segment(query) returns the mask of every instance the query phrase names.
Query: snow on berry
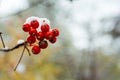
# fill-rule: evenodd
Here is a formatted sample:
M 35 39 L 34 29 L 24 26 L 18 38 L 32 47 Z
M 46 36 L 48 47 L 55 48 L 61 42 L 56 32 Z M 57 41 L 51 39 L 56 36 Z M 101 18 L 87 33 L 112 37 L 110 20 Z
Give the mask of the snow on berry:
M 34 28 L 37 28 L 37 31 L 42 31 L 40 29 L 42 25 L 46 24 L 50 26 L 50 22 L 49 19 L 45 18 L 41 18 L 33 16 L 32 16 L 28 18 L 27 18 L 24 24 L 26 24 L 26 23 L 30 25 L 31 23 L 31 22 L 35 21 L 39 22 L 35 24 L 38 26 L 34 26 Z M 26 33 L 28 31 L 27 29 Z M 40 24 L 38 24 L 38 23 L 39 23 Z
M 35 29 L 39 27 L 40 24 L 39 24 L 38 20 L 32 20 L 30 24 L 31 27 Z
M 45 23 L 45 25 L 44 23 L 41 27 L 42 32 L 48 32 L 50 30 L 50 26 L 49 25 Z
M 54 43 L 57 41 L 57 37 L 59 36 L 59 30 L 57 29 L 51 29 L 50 23 L 49 19 L 45 18 L 41 18 L 33 16 L 32 16 L 28 18 L 27 18 L 22 28 L 23 30 L 23 31 L 28 33 L 28 36 L 26 40 L 27 40 L 27 42 L 31 45 L 29 46 L 33 46 L 32 49 L 32 53 L 35 54 L 39 54 L 42 48 L 43 49 L 44 49 L 48 47 L 48 41 L 53 44 Z M 19 41 L 18 44 L 22 43 L 22 41 Z
M 32 16 L 28 18 L 27 18 L 25 22 L 26 23 L 30 24 L 31 22 L 31 21 L 35 20 L 39 21 L 39 17 Z

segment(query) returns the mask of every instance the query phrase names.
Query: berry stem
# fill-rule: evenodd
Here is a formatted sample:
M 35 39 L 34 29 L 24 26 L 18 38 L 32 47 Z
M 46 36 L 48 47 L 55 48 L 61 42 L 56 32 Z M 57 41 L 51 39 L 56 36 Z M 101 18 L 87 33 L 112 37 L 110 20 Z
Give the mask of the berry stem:
M 25 48 L 25 45 L 21 55 L 17 64 L 14 69 L 15 72 L 23 56 L 23 54 L 25 50 L 26 46 Z
M 5 48 L 5 44 L 3 38 L 1 34 L 3 33 L 1 31 L 0 33 L 0 37 L 4 48 Z
M 31 56 L 30 49 L 29 51 L 28 47 L 25 46 L 26 49 L 29 55 L 30 56 Z

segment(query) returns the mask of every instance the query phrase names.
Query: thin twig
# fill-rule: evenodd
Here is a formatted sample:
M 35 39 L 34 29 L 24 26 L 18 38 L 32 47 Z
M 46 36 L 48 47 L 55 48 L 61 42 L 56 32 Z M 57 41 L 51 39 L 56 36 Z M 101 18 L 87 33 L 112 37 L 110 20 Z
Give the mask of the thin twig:
M 5 44 L 2 36 L 2 32 L 0 32 L 0 37 L 4 48 L 5 48 Z
M 15 72 L 23 56 L 25 49 L 25 45 L 21 55 L 17 64 L 14 69 Z
M 29 51 L 28 47 L 25 46 L 26 49 L 29 55 L 30 56 L 31 56 L 30 49 Z

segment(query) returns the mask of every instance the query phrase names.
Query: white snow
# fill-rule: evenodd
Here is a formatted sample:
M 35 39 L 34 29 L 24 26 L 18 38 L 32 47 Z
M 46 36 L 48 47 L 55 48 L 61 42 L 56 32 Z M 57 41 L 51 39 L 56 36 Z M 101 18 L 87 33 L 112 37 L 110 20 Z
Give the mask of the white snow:
M 21 39 L 22 40 L 18 40 L 17 43 L 17 44 L 21 44 L 25 42 L 25 41 Z
M 50 23 L 49 19 L 45 18 L 40 18 L 41 24 L 46 24 L 50 25 Z
M 5 46 L 6 47 L 2 49 L 6 50 L 9 49 L 8 46 Z
M 40 23 L 39 24 L 41 24 L 46 23 L 50 25 L 50 23 L 49 19 L 45 18 L 41 18 L 34 16 L 30 16 L 32 17 L 28 17 L 25 22 L 25 23 L 29 23 L 29 25 L 31 21 L 36 20 Z M 41 26 L 42 25 L 40 25 L 40 26 Z
M 37 29 L 38 32 L 41 31 L 41 26 L 45 24 L 48 24 L 50 27 L 50 23 L 49 19 L 45 18 L 41 18 L 34 16 L 30 16 L 32 17 L 28 17 L 25 22 L 24 25 L 26 23 L 30 24 L 31 21 L 36 20 L 39 22 L 39 27 Z
M 39 17 L 31 16 L 32 17 L 28 17 L 25 22 L 25 23 L 29 23 L 29 25 L 31 21 L 35 20 L 39 21 Z

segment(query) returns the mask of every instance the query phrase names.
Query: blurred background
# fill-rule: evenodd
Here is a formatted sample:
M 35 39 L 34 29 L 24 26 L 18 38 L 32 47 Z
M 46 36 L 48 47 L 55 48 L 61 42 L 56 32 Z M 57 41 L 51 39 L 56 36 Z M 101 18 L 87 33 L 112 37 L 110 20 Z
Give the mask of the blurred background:
M 0 0 L 0 30 L 3 34 L 2 35 L 6 46 L 10 48 L 16 45 L 18 40 L 21 39 L 26 40 L 27 34 L 22 31 L 22 26 L 26 19 L 31 16 L 37 16 L 41 18 L 47 18 L 50 20 L 52 28 L 58 28 L 60 31 L 60 36 L 59 36 L 56 44 L 49 44 L 49 47 L 46 49 L 41 51 L 39 55 L 28 56 L 27 52 L 26 50 L 22 60 L 18 67 L 16 72 L 12 71 L 17 63 L 21 53 L 24 47 L 21 47 L 13 51 L 5 53 L 6 52 L 0 52 L 0 80 L 120 80 L 120 24 L 120 0 Z M 3 48 L 1 41 L 0 43 L 0 48 Z

